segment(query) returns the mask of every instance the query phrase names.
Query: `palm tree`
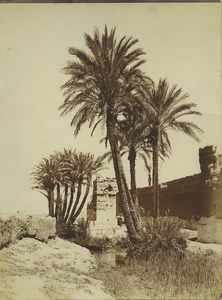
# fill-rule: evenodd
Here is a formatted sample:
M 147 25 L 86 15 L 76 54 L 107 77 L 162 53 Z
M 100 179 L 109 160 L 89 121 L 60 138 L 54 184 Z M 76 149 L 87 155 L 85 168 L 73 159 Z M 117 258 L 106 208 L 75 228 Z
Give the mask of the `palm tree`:
M 89 126 L 93 127 L 93 131 L 100 122 L 106 125 L 107 139 L 109 142 L 113 159 L 113 163 L 122 205 L 125 220 L 129 235 L 132 241 L 137 241 L 140 237 L 140 227 L 138 218 L 127 185 L 119 148 L 119 144 L 116 129 L 116 125 L 119 111 L 122 101 L 132 97 L 137 85 L 143 84 L 143 74 L 139 68 L 145 61 L 140 58 L 144 53 L 141 48 L 131 49 L 138 41 L 137 39 L 122 37 L 118 43 L 115 37 L 115 28 L 108 33 L 106 26 L 102 37 L 96 28 L 92 37 L 85 33 L 85 43 L 90 53 L 74 48 L 69 48 L 69 53 L 79 60 L 77 61 L 70 61 L 64 69 L 65 73 L 72 77 L 61 87 L 65 90 L 64 94 L 65 98 L 64 102 L 60 107 L 63 115 L 75 110 L 71 125 L 75 128 L 74 133 L 76 136 L 84 123 L 89 122 Z
M 51 155 L 49 159 L 43 158 L 39 164 L 35 167 L 35 171 L 32 174 L 34 180 L 35 186 L 34 184 L 33 188 L 39 190 L 48 200 L 48 208 L 49 216 L 54 217 L 55 213 L 54 212 L 54 190 L 56 185 L 58 181 L 59 165 L 57 160 L 52 156 Z
M 72 197 L 70 202 L 71 204 L 66 216 L 66 222 L 72 225 L 82 210 L 84 206 L 88 196 L 92 179 L 92 177 L 95 173 L 103 168 L 103 158 L 99 156 L 96 160 L 93 155 L 89 153 L 81 153 L 83 152 L 77 153 L 71 153 L 72 158 L 67 168 L 72 172 L 73 168 L 76 173 L 75 183 L 77 183 L 77 191 L 75 201 L 73 205 L 73 197 L 71 192 Z M 81 199 L 82 189 L 85 185 L 85 193 Z
M 150 151 L 145 151 L 140 153 L 139 154 L 139 155 L 143 161 L 145 171 L 147 172 L 148 179 L 147 184 L 148 182 L 148 186 L 151 186 L 152 182 L 152 175 L 151 177 L 152 166 L 150 162 L 151 156 L 151 155 Z
M 33 188 L 40 190 L 41 193 L 47 197 L 49 205 L 49 215 L 64 223 L 73 224 L 81 212 L 86 202 L 89 192 L 93 174 L 103 168 L 103 157 L 99 156 L 96 158 L 91 153 L 79 153 L 74 150 L 70 150 L 64 149 L 64 152 L 57 152 L 51 155 L 49 159 L 43 158 L 32 174 L 35 184 Z M 54 192 L 56 188 L 57 193 L 56 200 L 54 198 Z M 64 189 L 64 198 L 62 198 L 61 189 Z M 84 195 L 82 195 L 83 185 L 85 189 Z M 54 203 L 56 203 L 56 207 L 54 207 Z M 69 200 L 68 197 L 68 191 L 69 193 Z
M 130 167 L 130 174 L 131 192 L 133 201 L 137 209 L 139 205 L 138 202 L 136 182 L 136 159 L 138 155 L 144 162 L 145 169 L 148 173 L 148 185 L 151 186 L 151 166 L 148 161 L 151 157 L 152 149 L 151 145 L 147 143 L 147 137 L 149 130 L 149 124 L 147 124 L 147 115 L 144 111 L 142 104 L 139 98 L 136 103 L 128 103 L 127 107 L 124 107 L 123 116 L 118 119 L 118 138 L 120 145 L 121 157 L 127 153 Z M 170 150 L 167 144 L 162 144 L 160 154 L 159 152 L 159 157 L 163 160 L 164 157 L 168 157 Z M 103 156 L 108 159 L 108 163 L 112 160 L 112 152 L 108 152 Z M 147 84 L 147 88 L 150 88 L 153 84 L 148 82 Z M 102 138 L 101 142 L 104 140 Z
M 202 131 L 193 121 L 185 121 L 183 117 L 195 115 L 199 116 L 201 113 L 195 110 L 196 104 L 192 103 L 183 103 L 188 98 L 188 94 L 182 94 L 182 89 L 174 85 L 170 90 L 167 80 L 160 79 L 158 85 L 151 90 L 147 90 L 145 96 L 147 113 L 149 122 L 149 128 L 148 143 L 150 143 L 152 147 L 153 175 L 153 214 L 155 218 L 159 216 L 159 187 L 158 160 L 160 152 L 165 153 L 163 146 L 170 148 L 171 147 L 168 135 L 168 130 L 173 130 L 184 133 L 199 142 L 200 140 L 198 136 Z
M 141 151 L 145 151 L 145 146 L 144 142 L 146 135 L 146 123 L 144 119 L 143 107 L 142 107 L 139 98 L 138 101 L 128 101 L 127 105 L 124 107 L 123 114 L 124 117 L 118 120 L 118 138 L 120 142 L 121 148 L 121 154 L 123 155 L 127 153 L 129 162 L 130 170 L 130 177 L 131 191 L 133 202 L 138 209 L 138 199 L 136 189 L 136 161 L 137 153 Z M 149 86 L 148 82 L 146 86 Z

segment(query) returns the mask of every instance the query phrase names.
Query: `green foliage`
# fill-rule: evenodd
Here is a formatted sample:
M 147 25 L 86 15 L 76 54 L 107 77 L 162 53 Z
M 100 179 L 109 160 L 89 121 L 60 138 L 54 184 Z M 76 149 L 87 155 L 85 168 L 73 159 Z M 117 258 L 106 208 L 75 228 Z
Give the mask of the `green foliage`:
M 129 258 L 133 258 L 139 259 L 148 260 L 151 255 L 160 252 L 164 252 L 181 257 L 182 257 L 187 246 L 186 239 L 182 235 L 180 231 L 182 225 L 180 220 L 166 216 L 164 217 L 160 217 L 155 219 L 151 217 L 143 217 L 143 238 L 140 243 L 132 244 L 130 243 L 127 249 L 127 254 Z

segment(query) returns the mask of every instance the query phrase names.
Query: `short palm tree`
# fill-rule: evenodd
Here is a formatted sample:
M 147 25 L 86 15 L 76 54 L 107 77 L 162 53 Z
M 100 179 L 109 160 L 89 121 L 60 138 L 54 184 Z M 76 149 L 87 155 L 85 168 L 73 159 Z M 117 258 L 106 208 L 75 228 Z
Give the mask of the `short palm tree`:
M 53 217 L 55 216 L 54 207 L 54 190 L 58 181 L 59 168 L 59 164 L 57 160 L 52 156 L 51 155 L 49 159 L 43 158 L 39 164 L 35 167 L 35 171 L 33 172 L 32 173 L 33 180 L 35 184 L 32 188 L 39 190 L 48 200 L 48 208 L 49 216 Z
M 168 130 L 174 130 L 178 132 L 182 132 L 199 142 L 200 140 L 198 136 L 203 131 L 193 122 L 184 120 L 184 117 L 194 115 L 198 116 L 202 114 L 195 110 L 196 104 L 194 103 L 183 103 L 188 98 L 188 94 L 182 94 L 182 89 L 174 85 L 170 90 L 167 80 L 160 79 L 158 85 L 151 90 L 147 90 L 145 99 L 149 125 L 148 144 L 149 142 L 152 147 L 153 175 L 153 213 L 154 217 L 159 217 L 159 187 L 158 160 L 160 152 L 164 153 L 163 145 L 170 147 L 170 141 L 168 135 Z
M 49 215 L 64 223 L 73 224 L 81 212 L 86 202 L 90 188 L 93 174 L 103 168 L 103 157 L 99 156 L 96 158 L 91 153 L 79 153 L 74 150 L 70 150 L 64 149 L 64 152 L 57 152 L 51 155 L 49 159 L 44 158 L 35 169 L 36 170 L 32 173 L 33 179 L 35 184 L 33 188 L 38 190 L 47 197 L 49 205 Z M 64 197 L 62 197 L 62 193 L 59 191 L 64 190 Z M 83 186 L 86 190 L 82 196 Z M 57 191 L 56 199 L 54 198 L 55 190 Z M 57 206 L 53 206 L 55 202 Z
M 132 241 L 137 241 L 140 237 L 140 230 L 141 230 L 135 208 L 127 185 L 119 148 L 119 144 L 116 129 L 118 114 L 123 102 L 132 97 L 137 86 L 143 83 L 143 74 L 139 68 L 145 61 L 140 59 L 144 52 L 139 48 L 133 49 L 133 46 L 139 41 L 135 39 L 123 37 L 117 42 L 115 36 L 115 28 L 108 32 L 107 27 L 101 36 L 97 28 L 92 36 L 85 34 L 85 41 L 88 52 L 74 48 L 69 48 L 69 53 L 75 57 L 78 61 L 70 61 L 64 69 L 65 73 L 72 77 L 63 85 L 65 99 L 60 108 L 63 115 L 74 111 L 74 116 L 70 125 L 75 128 L 74 133 L 76 136 L 84 123 L 89 122 L 89 126 L 94 128 L 101 122 L 105 124 L 107 133 L 106 135 L 110 145 L 113 159 L 113 163 L 122 205 L 124 217 L 129 235 Z
M 73 224 L 85 205 L 89 192 L 91 184 L 92 177 L 95 173 L 103 168 L 103 160 L 100 156 L 95 159 L 93 154 L 87 153 L 81 153 L 83 152 L 77 153 L 71 153 L 71 158 L 69 163 L 66 167 L 71 173 L 75 172 L 75 184 L 77 184 L 77 191 L 75 201 L 73 205 L 73 196 L 74 192 L 73 183 L 71 186 L 71 192 L 70 201 L 67 213 L 65 219 L 68 224 Z M 85 187 L 85 191 L 83 197 L 81 197 L 83 187 Z

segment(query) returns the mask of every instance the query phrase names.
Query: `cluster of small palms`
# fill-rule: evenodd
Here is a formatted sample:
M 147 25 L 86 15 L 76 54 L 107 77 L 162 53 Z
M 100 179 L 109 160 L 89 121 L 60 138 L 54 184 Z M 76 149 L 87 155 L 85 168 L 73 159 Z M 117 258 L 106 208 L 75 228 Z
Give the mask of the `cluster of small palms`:
M 85 205 L 89 192 L 93 174 L 103 167 L 103 158 L 101 157 L 94 158 L 94 155 L 87 153 L 79 153 L 75 150 L 70 150 L 64 149 L 63 152 L 56 152 L 48 158 L 43 158 L 41 162 L 36 166 L 35 170 L 32 174 L 33 178 L 35 184 L 33 188 L 39 190 L 48 200 L 49 215 L 56 218 L 56 219 L 68 224 L 73 224 Z

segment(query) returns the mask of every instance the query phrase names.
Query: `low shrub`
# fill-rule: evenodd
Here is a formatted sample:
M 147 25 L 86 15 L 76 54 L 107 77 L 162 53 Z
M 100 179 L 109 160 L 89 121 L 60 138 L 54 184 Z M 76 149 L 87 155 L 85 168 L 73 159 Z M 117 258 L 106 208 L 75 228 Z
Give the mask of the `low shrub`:
M 10 221 L 5 221 L 0 218 L 0 249 L 1 249 L 8 246 L 12 241 L 12 222 Z
M 31 217 L 28 217 L 23 219 L 18 217 L 12 216 L 10 218 L 4 219 L 0 218 L 0 249 L 4 248 L 18 240 L 24 238 L 22 237 L 30 236 L 29 230 Z
M 182 227 L 185 229 L 193 230 L 197 230 L 198 228 L 198 224 L 199 224 L 198 220 L 193 217 L 192 217 L 188 220 L 182 220 Z
M 111 243 L 111 240 L 105 236 L 103 237 L 94 237 L 90 235 L 89 226 L 89 222 L 88 220 L 80 219 L 75 224 L 71 225 L 67 224 L 63 221 L 62 220 L 58 220 L 56 225 L 57 231 L 57 235 L 62 238 L 67 239 L 78 244 L 82 246 L 93 250 L 100 249 L 100 250 L 105 249 L 107 245 Z
M 127 249 L 131 244 L 130 245 L 130 240 L 128 236 L 128 234 L 125 238 L 125 236 L 118 237 L 113 239 L 112 242 L 113 247 L 119 247 L 123 249 Z
M 155 256 L 158 252 L 167 252 L 177 256 L 182 257 L 187 246 L 187 242 L 180 231 L 182 223 L 178 220 L 167 216 L 155 218 L 149 216 L 147 217 L 143 217 L 142 222 L 143 222 L 142 241 L 136 244 L 129 243 L 127 250 L 127 255 L 129 258 L 142 259 L 147 260 L 154 252 Z
M 58 219 L 56 223 L 56 232 L 59 237 L 66 239 L 75 239 L 80 241 L 83 240 L 87 239 L 87 238 L 89 234 L 89 222 L 87 219 L 86 221 L 83 219 L 78 220 L 75 224 L 69 224 L 65 223 L 65 221 L 61 219 Z

